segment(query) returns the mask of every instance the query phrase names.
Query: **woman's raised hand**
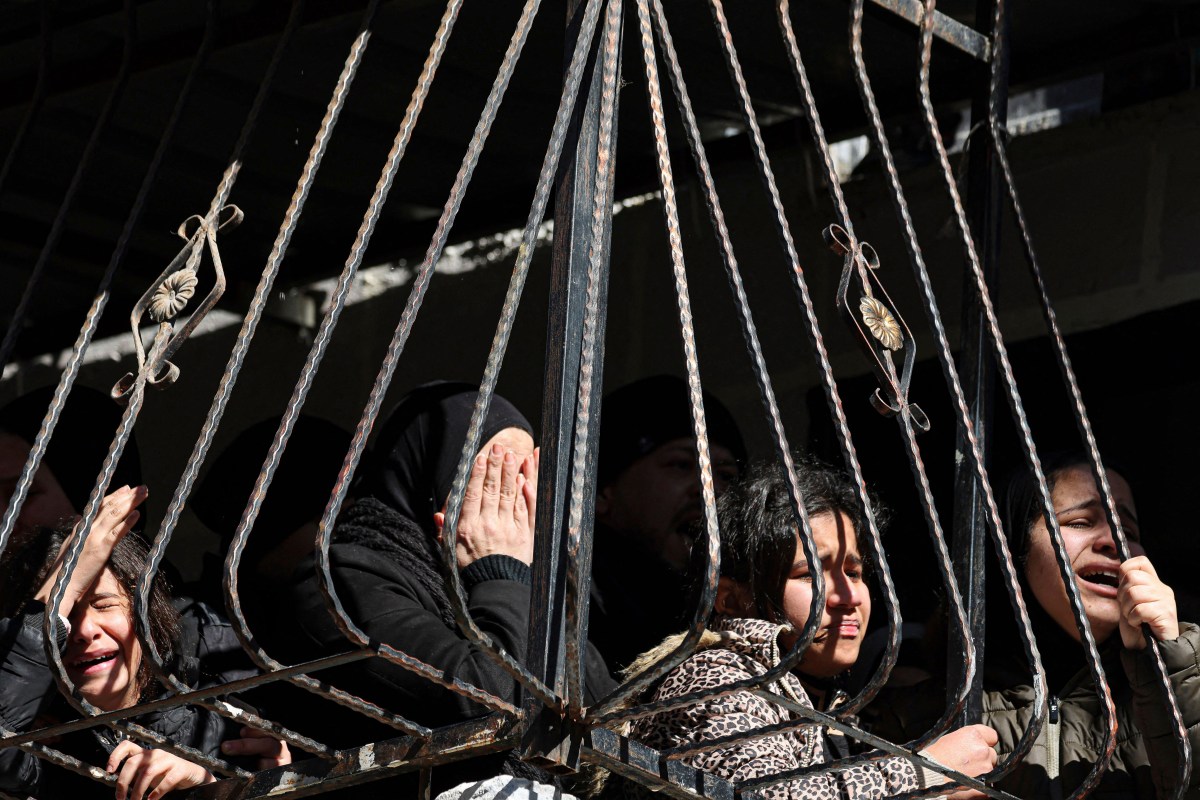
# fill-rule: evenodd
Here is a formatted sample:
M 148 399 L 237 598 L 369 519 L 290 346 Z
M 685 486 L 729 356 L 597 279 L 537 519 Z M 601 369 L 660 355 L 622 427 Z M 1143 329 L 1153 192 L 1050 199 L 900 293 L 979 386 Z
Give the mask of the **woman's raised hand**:
M 116 800 L 157 800 L 170 791 L 189 788 L 213 782 L 215 777 L 202 767 L 165 751 L 145 748 L 129 740 L 124 740 L 117 745 L 110 756 L 106 769 L 109 774 L 117 773 Z
M 242 738 L 227 740 L 221 744 L 221 752 L 227 755 L 244 756 L 258 756 L 257 769 L 261 770 L 290 764 L 292 759 L 287 743 L 273 737 L 268 733 L 249 727 L 244 727 L 240 732 Z
M 532 561 L 537 471 L 537 456 L 532 454 L 520 462 L 513 452 L 496 443 L 476 457 L 466 488 L 456 536 L 456 554 L 459 568 L 464 568 L 475 561 L 490 555 L 508 555 L 530 565 Z M 444 512 L 434 514 L 440 537 L 445 518 Z
M 1146 643 L 1141 628 L 1143 624 L 1148 625 L 1156 638 L 1165 641 L 1173 641 L 1179 637 L 1179 627 L 1174 592 L 1169 586 L 1161 581 L 1148 558 L 1143 555 L 1125 560 L 1120 566 L 1120 574 L 1118 586 L 1118 601 L 1120 608 L 1119 630 L 1125 648 L 1134 650 L 1146 648 Z
M 922 754 L 945 766 L 972 777 L 985 774 L 995 767 L 997 760 L 997 754 L 994 748 L 998 741 L 998 736 L 994 728 L 981 724 L 967 725 L 943 735 L 925 749 Z M 967 798 L 982 797 L 982 793 L 972 789 L 961 789 L 950 796 L 956 800 L 963 800 Z
M 117 543 L 129 532 L 140 517 L 137 507 L 148 497 L 148 488 L 144 486 L 132 487 L 124 486 L 104 497 L 57 613 L 63 616 L 69 616 L 76 603 L 91 587 L 104 569 Z M 79 523 L 63 543 L 50 575 L 34 597 L 40 601 L 48 603 L 59 575 L 67 550 L 79 534 Z

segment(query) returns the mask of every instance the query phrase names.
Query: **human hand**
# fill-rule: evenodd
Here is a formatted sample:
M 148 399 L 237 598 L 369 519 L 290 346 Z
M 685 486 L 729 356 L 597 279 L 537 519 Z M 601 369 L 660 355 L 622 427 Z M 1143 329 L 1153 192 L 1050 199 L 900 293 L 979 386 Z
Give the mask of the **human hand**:
M 114 748 L 105 770 L 110 774 L 117 773 L 116 800 L 157 800 L 170 791 L 194 787 L 215 781 L 215 777 L 201 766 L 162 750 L 144 748 L 136 743 L 128 740 L 123 740 Z
M 921 753 L 940 764 L 972 777 L 986 774 L 996 766 L 997 754 L 994 747 L 998 742 L 998 735 L 994 729 L 987 725 L 975 724 L 961 727 L 942 736 Z M 964 787 L 949 796 L 955 800 L 964 800 L 985 796 L 979 791 Z
M 532 563 L 533 543 L 533 517 L 530 499 L 536 491 L 536 459 L 531 455 L 518 464 L 515 454 L 495 443 L 488 452 L 480 453 L 476 458 L 466 488 L 457 529 L 456 544 L 457 563 L 460 569 L 488 555 L 508 555 L 528 564 Z M 445 512 L 439 512 L 434 516 L 440 539 L 445 521 Z
M 258 756 L 257 769 L 261 770 L 289 764 L 293 761 L 287 744 L 268 733 L 251 727 L 243 727 L 240 732 L 240 738 L 228 740 L 221 744 L 222 753 L 235 756 Z
M 107 564 L 114 548 L 140 518 L 140 512 L 135 509 L 148 497 L 148 488 L 144 486 L 132 487 L 124 486 L 104 497 L 57 612 L 64 617 L 69 616 L 78 599 L 84 595 L 95 582 Z M 63 544 L 50 574 L 34 598 L 46 604 L 50 599 L 67 551 L 79 534 L 79 522 Z
M 1144 556 L 1137 556 L 1122 562 L 1119 569 L 1118 598 L 1120 609 L 1119 629 L 1124 647 L 1133 650 L 1146 648 L 1146 641 L 1141 629 L 1142 624 L 1148 625 L 1154 636 L 1162 641 L 1173 641 L 1180 635 L 1174 591 L 1161 581 L 1148 558 Z

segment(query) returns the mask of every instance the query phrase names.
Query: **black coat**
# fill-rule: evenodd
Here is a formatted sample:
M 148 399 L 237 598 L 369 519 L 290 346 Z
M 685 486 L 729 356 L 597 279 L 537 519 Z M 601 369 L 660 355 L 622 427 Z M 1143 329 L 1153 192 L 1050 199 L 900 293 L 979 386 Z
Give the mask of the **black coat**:
M 517 702 L 517 682 L 481 648 L 468 641 L 459 630 L 448 628 L 432 595 L 403 566 L 362 545 L 336 543 L 329 548 L 334 583 L 347 614 L 370 638 L 391 644 L 447 676 L 475 686 L 509 702 Z M 382 658 L 372 658 L 360 663 L 321 672 L 334 684 L 426 726 L 438 727 L 486 715 L 488 710 L 469 699 Z M 491 556 L 476 562 L 462 572 L 469 610 L 478 627 L 508 653 L 523 659 L 527 646 L 531 592 L 528 567 L 506 556 Z M 293 655 L 310 658 L 351 649 L 351 645 L 330 616 L 310 562 L 300 569 L 307 574 L 294 593 L 300 633 Z M 589 699 L 596 699 L 615 687 L 598 653 L 589 646 L 586 677 Z
M 408 569 L 380 551 L 357 544 L 334 543 L 329 550 L 335 588 L 348 615 L 371 639 L 385 642 L 435 668 L 439 673 L 472 685 L 519 706 L 519 686 L 488 654 L 446 623 L 437 597 Z M 404 717 L 432 728 L 486 716 L 488 710 L 467 698 L 380 657 L 317 673 L 322 679 Z M 477 561 L 462 572 L 469 610 L 479 628 L 508 653 L 522 659 L 527 647 L 531 593 L 529 567 L 507 556 L 491 556 Z M 297 662 L 351 649 L 351 644 L 332 620 L 319 587 L 312 558 L 298 570 L 292 636 L 278 636 L 267 648 Z M 300 715 L 321 733 L 316 737 L 336 747 L 347 747 L 402 735 L 399 731 L 375 723 L 330 702 L 310 702 Z M 448 765 L 434 770 L 435 790 L 500 773 L 505 759 L 502 755 Z M 608 693 L 615 685 L 598 653 L 589 645 L 585 680 L 589 703 Z
M 46 606 L 32 600 L 21 617 L 0 619 L 0 725 L 10 732 L 28 730 L 54 719 L 62 720 L 77 717 L 58 693 L 44 649 L 43 623 Z M 111 798 L 112 788 L 42 760 L 19 748 L 0 749 L 0 790 L 41 798 Z M 189 746 L 210 756 L 218 756 L 220 742 L 237 737 L 240 726 L 206 710 L 191 706 L 181 706 L 135 717 L 133 721 L 170 739 L 174 743 Z M 204 607 L 193 606 L 184 613 L 183 628 L 195 634 L 189 656 L 204 663 L 234 645 L 227 625 Z M 49 746 L 102 770 L 120 738 L 104 725 L 64 736 Z M 223 681 L 238 677 L 238 673 L 213 675 L 212 680 Z

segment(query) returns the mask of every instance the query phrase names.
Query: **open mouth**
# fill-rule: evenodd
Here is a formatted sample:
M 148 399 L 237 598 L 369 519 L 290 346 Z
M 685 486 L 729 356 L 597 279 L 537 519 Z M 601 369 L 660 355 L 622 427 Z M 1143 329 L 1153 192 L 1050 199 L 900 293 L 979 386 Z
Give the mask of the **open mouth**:
M 1115 570 L 1100 569 L 1082 572 L 1078 575 L 1082 580 L 1095 585 L 1107 587 L 1114 590 L 1118 588 L 1119 582 L 1119 575 Z
M 116 659 L 118 653 L 114 652 L 92 658 L 82 659 L 72 662 L 70 666 L 74 669 L 87 673 L 95 670 L 103 665 Z

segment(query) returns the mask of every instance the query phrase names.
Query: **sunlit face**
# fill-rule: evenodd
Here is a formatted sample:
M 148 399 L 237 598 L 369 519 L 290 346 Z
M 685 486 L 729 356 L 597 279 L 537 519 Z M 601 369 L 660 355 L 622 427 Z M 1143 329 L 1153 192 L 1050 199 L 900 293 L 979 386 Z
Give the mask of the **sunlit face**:
M 84 698 L 100 709 L 108 711 L 129 707 L 138 701 L 137 676 L 142 654 L 135 632 L 130 600 L 110 569 L 105 568 L 93 586 L 75 605 L 69 618 L 72 629 L 63 658 L 69 676 Z
M 51 471 L 43 462 L 36 473 L 18 517 L 18 526 L 27 530 L 36 526 L 55 527 L 61 521 L 77 514 L 66 494 Z M 19 437 L 6 432 L 0 432 L 0 517 L 7 512 L 10 500 L 30 451 L 30 444 Z
M 1112 532 L 1106 519 L 1103 499 L 1088 466 L 1075 466 L 1058 473 L 1052 493 L 1053 504 L 1065 547 L 1094 637 L 1100 643 L 1117 631 L 1120 613 L 1117 588 L 1120 562 Z M 1039 516 L 1031 530 L 1025 574 L 1034 596 L 1048 615 L 1078 641 L 1079 636 L 1055 558 L 1045 520 Z M 1109 480 L 1122 526 L 1128 538 L 1132 555 L 1142 555 L 1136 510 L 1129 484 L 1119 475 L 1109 470 Z
M 694 535 L 693 523 L 703 517 L 703 504 L 695 438 L 685 437 L 667 442 L 635 461 L 599 492 L 596 499 L 596 517 L 609 528 L 638 540 L 678 570 L 686 569 Z M 730 450 L 718 444 L 710 444 L 714 492 L 719 496 L 738 475 L 737 460 Z
M 863 575 L 863 562 L 852 522 L 846 514 L 827 512 L 810 517 L 810 524 L 824 579 L 826 601 L 821 624 L 814 640 L 804 653 L 798 668 L 802 673 L 815 677 L 832 677 L 850 668 L 857 659 L 870 616 L 871 598 Z M 795 559 L 783 591 L 783 611 L 796 630 L 780 635 L 780 646 L 787 648 L 792 646 L 809 617 L 812 594 L 811 574 L 798 538 Z

